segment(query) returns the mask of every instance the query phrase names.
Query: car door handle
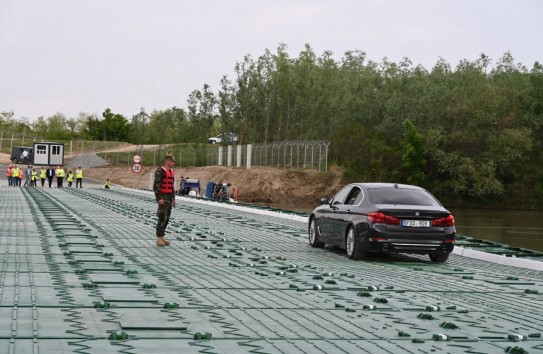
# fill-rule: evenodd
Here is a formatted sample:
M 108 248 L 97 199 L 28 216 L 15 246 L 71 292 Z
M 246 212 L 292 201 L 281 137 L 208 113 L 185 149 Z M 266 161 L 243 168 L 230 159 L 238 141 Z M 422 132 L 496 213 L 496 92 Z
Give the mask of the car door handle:
M 351 211 L 350 209 L 347 209 L 346 212 L 347 213 L 349 214 Z

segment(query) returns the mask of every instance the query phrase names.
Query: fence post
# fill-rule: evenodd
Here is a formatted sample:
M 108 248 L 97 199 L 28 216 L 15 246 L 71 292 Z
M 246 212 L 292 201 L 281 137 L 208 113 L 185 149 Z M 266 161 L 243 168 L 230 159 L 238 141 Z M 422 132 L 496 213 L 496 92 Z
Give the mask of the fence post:
M 219 146 L 218 153 L 218 166 L 222 166 L 223 162 L 223 147 L 221 146 Z
M 0 137 L 0 152 L 1 150 L 3 136 L 3 132 L 2 130 Z
M 227 165 L 228 167 L 232 166 L 232 145 L 228 145 L 227 150 Z
M 319 169 L 317 170 L 321 171 L 321 167 L 322 153 L 322 147 L 319 143 Z
M 328 172 L 328 167 L 327 163 L 328 155 L 328 144 L 329 146 L 328 142 L 325 146 L 326 146 L 325 153 L 325 172 Z
M 242 147 L 241 145 L 237 145 L 237 161 L 236 165 L 237 167 L 241 167 L 242 161 L 241 162 L 242 154 Z
M 247 156 L 246 163 L 247 169 L 251 169 L 252 155 L 252 144 L 248 144 L 247 147 Z

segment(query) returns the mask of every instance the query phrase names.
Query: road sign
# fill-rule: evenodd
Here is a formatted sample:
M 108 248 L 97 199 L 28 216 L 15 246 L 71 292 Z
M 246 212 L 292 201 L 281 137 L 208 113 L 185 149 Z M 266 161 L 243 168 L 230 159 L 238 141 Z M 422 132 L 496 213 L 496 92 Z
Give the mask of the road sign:
M 140 173 L 142 169 L 142 167 L 140 163 L 134 163 L 132 167 L 132 171 L 135 173 Z
M 141 157 L 138 155 L 134 155 L 133 160 L 134 163 L 139 164 L 141 161 Z

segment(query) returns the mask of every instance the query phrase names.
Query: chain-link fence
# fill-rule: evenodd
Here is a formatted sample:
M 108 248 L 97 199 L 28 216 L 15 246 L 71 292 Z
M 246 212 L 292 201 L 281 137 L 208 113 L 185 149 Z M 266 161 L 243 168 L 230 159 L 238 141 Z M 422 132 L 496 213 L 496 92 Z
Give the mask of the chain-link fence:
M 100 154 L 113 164 L 122 165 L 128 165 L 132 163 L 133 156 L 136 154 L 140 156 L 142 165 L 147 166 L 156 166 L 161 165 L 164 154 L 173 153 L 176 157 L 176 166 L 180 167 L 199 166 L 214 166 L 219 165 L 224 166 L 243 167 L 247 166 L 248 150 L 248 145 L 235 145 L 223 146 L 199 144 L 182 144 L 178 145 L 161 145 L 151 149 L 140 145 L 132 151 L 119 151 Z M 326 141 L 284 141 L 265 144 L 253 144 L 250 156 L 252 166 L 270 166 L 282 168 L 303 169 L 315 169 L 321 171 L 328 171 L 328 155 L 330 142 Z
M 176 157 L 176 166 L 180 167 L 199 166 L 224 166 L 245 167 L 249 165 L 254 166 L 270 166 L 282 168 L 303 169 L 315 169 L 321 171 L 328 171 L 328 156 L 330 143 L 326 140 L 318 141 L 285 141 L 262 144 L 252 144 L 248 157 L 248 145 L 238 145 L 220 146 L 216 144 L 178 144 L 156 145 L 131 145 L 126 143 L 102 141 L 67 140 L 69 141 L 54 141 L 64 144 L 64 151 L 66 159 L 71 159 L 83 154 L 94 153 L 103 158 L 113 165 L 132 165 L 134 161 L 134 156 L 139 154 L 141 166 L 158 166 L 162 164 L 164 155 L 172 152 Z M 10 153 L 12 148 L 16 146 L 32 147 L 35 142 L 48 141 L 40 137 L 29 136 L 22 133 L 16 133 L 0 131 L 0 152 Z M 246 162 L 250 157 L 250 164 Z
M 264 144 L 252 144 L 251 159 L 251 166 L 272 166 L 281 168 L 304 169 L 315 169 L 321 171 L 328 171 L 328 151 L 330 143 L 327 141 L 282 141 Z M 248 145 L 235 145 L 221 148 L 220 150 L 217 165 L 230 166 L 247 166 Z
M 265 166 L 272 166 L 285 168 L 304 169 L 315 169 L 321 171 L 328 171 L 328 150 L 330 143 L 325 140 L 321 141 L 284 141 L 265 144 L 259 144 L 253 145 L 252 161 L 252 165 Z

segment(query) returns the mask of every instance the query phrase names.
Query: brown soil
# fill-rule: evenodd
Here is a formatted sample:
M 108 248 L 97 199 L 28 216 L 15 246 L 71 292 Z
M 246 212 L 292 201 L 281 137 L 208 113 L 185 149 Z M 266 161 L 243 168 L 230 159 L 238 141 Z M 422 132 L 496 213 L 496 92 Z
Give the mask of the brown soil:
M 305 207 L 311 205 L 315 205 L 321 197 L 333 195 L 342 185 L 341 177 L 342 171 L 336 168 L 329 172 L 319 172 L 312 170 L 292 170 L 257 166 L 249 170 L 242 168 L 213 166 L 206 167 L 176 168 L 174 173 L 179 177 L 183 176 L 201 180 L 202 193 L 208 181 L 221 182 L 228 182 L 239 189 L 239 201 L 257 203 L 267 203 L 286 207 L 290 205 L 292 210 L 300 206 Z M 153 176 L 156 169 L 151 167 L 144 167 L 140 173 L 133 173 L 130 167 L 97 167 L 85 170 L 85 177 L 103 180 L 109 177 L 112 183 L 139 189 L 151 189 Z
M 312 206 L 317 205 L 320 198 L 326 196 L 331 196 L 340 189 L 343 184 L 342 178 L 342 169 L 334 168 L 329 172 L 320 172 L 312 170 L 294 170 L 269 167 L 254 166 L 249 170 L 244 168 L 213 166 L 206 167 L 176 168 L 175 173 L 177 177 L 184 176 L 200 180 L 203 193 L 207 181 L 222 182 L 228 182 L 239 189 L 238 201 L 253 203 L 270 204 L 292 210 L 308 210 Z M 115 184 L 138 189 L 151 189 L 153 176 L 156 168 L 144 167 L 140 173 L 133 173 L 130 166 L 123 167 L 96 167 L 84 170 L 84 178 L 91 178 L 103 181 L 108 178 Z M 9 154 L 0 153 L 0 163 L 5 164 L 9 163 Z

